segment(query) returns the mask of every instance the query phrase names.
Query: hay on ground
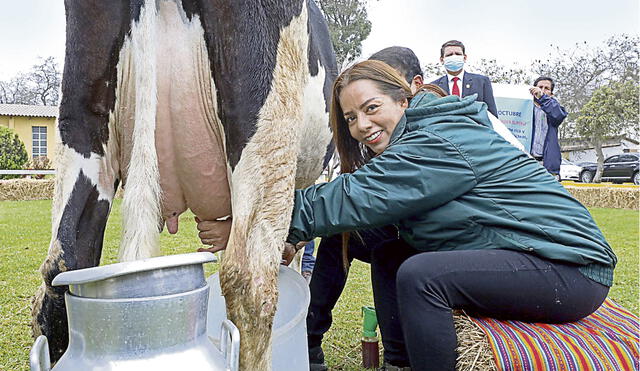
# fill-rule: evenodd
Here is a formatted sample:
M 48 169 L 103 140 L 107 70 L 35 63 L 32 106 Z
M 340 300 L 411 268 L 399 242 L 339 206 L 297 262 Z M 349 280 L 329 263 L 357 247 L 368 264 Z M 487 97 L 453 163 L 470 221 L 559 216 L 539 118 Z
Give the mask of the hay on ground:
M 579 201 L 586 207 L 613 208 L 638 210 L 640 203 L 640 189 L 636 188 L 602 187 L 572 186 L 566 186 L 565 188 Z
M 11 179 L 9 180 L 0 180 L 0 201 L 7 201 L 5 200 L 18 201 L 35 200 L 52 199 L 53 197 L 55 183 L 55 179 Z M 123 189 L 119 187 L 114 198 L 122 198 L 123 194 Z
M 0 201 L 11 200 L 33 200 L 52 199 L 54 187 L 55 179 L 45 179 L 41 180 L 37 179 L 11 179 L 9 180 L 0 180 Z
M 486 335 L 481 328 L 477 325 L 462 311 L 456 311 L 454 318 L 454 323 L 457 335 L 458 344 L 457 351 L 458 355 L 456 367 L 456 371 L 497 371 L 497 369 L 493 354 Z

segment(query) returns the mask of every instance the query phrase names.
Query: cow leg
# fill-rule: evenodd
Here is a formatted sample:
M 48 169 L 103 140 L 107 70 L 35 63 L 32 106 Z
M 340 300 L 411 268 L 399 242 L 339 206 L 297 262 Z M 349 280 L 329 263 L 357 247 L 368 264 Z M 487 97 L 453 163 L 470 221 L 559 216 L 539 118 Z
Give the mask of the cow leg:
M 259 112 L 255 133 L 244 148 L 231 177 L 233 221 L 230 238 L 220 269 L 220 281 L 227 305 L 228 316 L 240 330 L 240 368 L 244 370 L 267 370 L 271 368 L 271 331 L 278 297 L 277 290 L 277 275 L 293 206 L 293 198 L 298 150 L 298 134 L 303 117 L 302 106 L 302 92 L 308 77 L 307 54 L 307 32 L 306 11 L 304 7 L 302 14 L 293 20 L 289 26 L 282 29 L 277 49 L 275 69 L 269 93 Z
M 282 105 L 270 105 L 269 100 L 280 100 L 275 92 L 264 106 L 286 115 L 267 119 L 277 122 L 278 130 L 263 130 L 258 130 L 247 146 L 232 176 L 232 199 L 233 221 L 229 242 L 220 267 L 220 279 L 229 317 L 239 329 L 241 334 L 240 367 L 244 370 L 267 370 L 271 368 L 271 341 L 264 341 L 270 338 L 277 300 L 277 275 L 291 215 L 296 168 L 297 146 L 295 125 L 299 124 L 302 114 L 292 107 L 287 113 Z M 294 104 L 298 98 L 291 97 Z
M 51 360 L 55 363 L 64 352 L 68 344 L 68 334 L 64 298 L 65 287 L 52 287 L 51 282 L 56 275 L 63 271 L 95 266 L 99 264 L 106 222 L 118 182 L 119 166 L 114 156 L 116 144 L 108 125 L 115 99 L 115 66 L 119 48 L 126 32 L 125 26 L 130 16 L 128 1 L 69 0 L 65 2 L 67 22 L 66 54 L 58 128 L 60 142 L 58 147 L 56 184 L 52 209 L 52 237 L 47 257 L 41 267 L 43 283 L 33 299 L 32 314 L 32 335 L 37 336 L 42 334 L 48 337 Z
M 64 293 L 68 287 L 52 287 L 51 282 L 56 275 L 66 270 L 79 269 L 98 265 L 100 261 L 104 231 L 114 192 L 117 183 L 111 184 L 112 190 L 101 194 L 101 190 L 93 182 L 81 169 L 73 186 L 72 194 L 67 201 L 58 224 L 57 232 L 52 239 L 47 256 L 40 269 L 43 277 L 43 283 L 38 290 L 33 300 L 32 313 L 33 318 L 32 333 L 34 337 L 43 334 L 48 337 L 51 360 L 55 362 L 65 350 L 68 344 L 66 312 L 64 302 Z M 56 193 L 57 197 L 65 188 L 58 183 Z

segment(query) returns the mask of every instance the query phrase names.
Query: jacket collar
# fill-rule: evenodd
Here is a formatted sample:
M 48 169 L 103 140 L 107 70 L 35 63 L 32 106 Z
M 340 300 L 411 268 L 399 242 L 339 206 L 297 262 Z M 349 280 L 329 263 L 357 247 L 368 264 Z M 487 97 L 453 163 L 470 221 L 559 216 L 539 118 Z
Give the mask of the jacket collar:
M 472 116 L 486 110 L 486 103 L 476 101 L 477 93 L 463 98 L 457 96 L 449 95 L 441 98 L 430 92 L 424 92 L 416 95 L 411 101 L 403 116 L 401 118 L 393 132 L 390 139 L 390 145 L 396 142 L 406 130 L 407 123 L 430 117 L 440 117 L 454 115 L 467 115 Z
M 486 104 L 484 103 L 476 102 L 477 94 L 473 94 L 469 96 L 462 98 L 453 95 L 449 95 L 441 98 L 434 94 L 429 92 L 425 92 L 417 95 L 411 100 L 409 107 L 405 112 L 406 117 L 409 122 L 424 118 L 436 116 L 455 115 L 473 115 L 479 113 Z
M 389 145 L 390 145 L 397 141 L 400 136 L 404 133 L 406 127 L 407 121 L 406 113 L 405 115 L 403 115 L 392 133 L 389 143 Z

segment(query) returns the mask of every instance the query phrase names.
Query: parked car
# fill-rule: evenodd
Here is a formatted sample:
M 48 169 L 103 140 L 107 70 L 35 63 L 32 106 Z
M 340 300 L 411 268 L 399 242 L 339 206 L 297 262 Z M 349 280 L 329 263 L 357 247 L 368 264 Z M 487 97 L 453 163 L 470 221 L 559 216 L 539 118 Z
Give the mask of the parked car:
M 583 168 L 592 165 L 597 165 L 597 162 L 591 162 L 587 161 L 585 162 L 575 162 L 576 165 L 581 167 Z
M 639 173 L 640 161 L 640 156 L 635 153 L 622 153 L 624 154 L 610 156 L 604 160 L 602 180 L 609 181 L 616 183 L 620 183 L 630 181 L 637 185 L 640 184 L 640 177 Z M 592 182 L 596 172 L 597 164 L 584 166 L 580 174 L 580 181 L 586 183 Z
M 583 167 L 577 165 L 566 159 L 562 159 L 560 167 L 560 180 L 578 180 Z

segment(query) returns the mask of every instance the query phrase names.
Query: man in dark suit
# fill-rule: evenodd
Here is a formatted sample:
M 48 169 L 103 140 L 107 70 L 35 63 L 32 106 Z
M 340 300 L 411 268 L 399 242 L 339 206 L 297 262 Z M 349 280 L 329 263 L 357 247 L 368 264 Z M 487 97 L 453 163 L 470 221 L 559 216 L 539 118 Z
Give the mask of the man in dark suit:
M 488 107 L 488 111 L 497 117 L 497 110 L 493 94 L 491 83 L 488 77 L 482 75 L 465 72 L 463 67 L 467 57 L 463 43 L 456 40 L 451 40 L 443 44 L 441 48 L 440 59 L 445 68 L 447 74 L 435 80 L 431 83 L 439 86 L 449 94 L 464 97 L 477 93 L 477 101 L 481 101 L 486 103 Z

